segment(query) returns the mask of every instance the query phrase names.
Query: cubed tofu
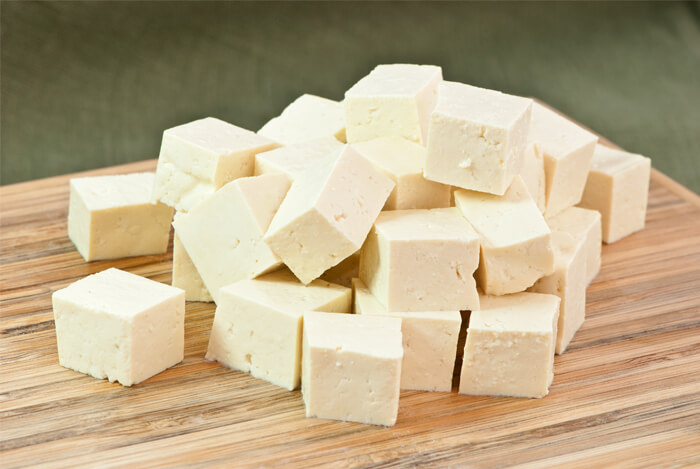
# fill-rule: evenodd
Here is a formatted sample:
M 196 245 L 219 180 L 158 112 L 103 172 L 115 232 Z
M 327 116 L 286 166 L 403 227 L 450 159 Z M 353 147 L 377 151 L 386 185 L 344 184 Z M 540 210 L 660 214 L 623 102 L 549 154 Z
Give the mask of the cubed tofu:
M 299 386 L 303 316 L 306 311 L 320 310 L 341 313 L 349 313 L 351 308 L 351 289 L 317 280 L 305 286 L 298 281 L 292 273 L 285 269 L 251 280 L 246 280 L 229 285 L 220 290 L 220 301 L 217 306 L 206 356 L 207 360 L 219 362 L 232 369 L 250 373 L 254 377 L 266 380 L 276 385 L 292 390 Z
M 534 284 L 538 279 L 554 272 L 554 259 L 551 240 L 551 232 L 538 208 L 521 179 L 518 175 L 504 197 L 474 191 L 458 190 L 455 194 L 456 205 L 481 238 L 481 260 L 475 276 L 478 284 L 487 295 L 501 295 L 523 291 Z
M 600 145 L 596 145 L 591 169 L 580 206 L 586 208 L 599 211 L 602 217 L 602 238 L 605 243 L 613 243 L 643 228 L 645 223 L 650 177 L 651 160 L 641 155 L 629 153 Z
M 420 209 L 441 208 L 449 207 L 451 186 L 428 180 L 423 177 L 423 171 L 425 160 L 425 147 L 400 137 L 381 137 L 369 141 L 357 143 L 352 146 L 356 151 L 369 160 L 395 183 L 395 187 L 384 206 L 384 210 Z
M 172 286 L 179 288 L 185 291 L 185 297 L 187 301 L 212 302 L 213 300 L 200 275 L 177 235 L 174 236 L 172 269 Z
M 270 120 L 259 130 L 258 134 L 285 145 L 302 143 L 311 140 L 327 137 L 331 137 L 345 144 L 345 115 L 343 103 L 310 94 L 304 94 L 287 106 L 279 116 Z
M 170 223 L 173 216 L 173 209 L 161 203 L 151 203 L 150 196 L 154 181 L 154 173 L 137 173 L 124 175 L 75 178 L 70 180 L 70 190 L 68 224 L 68 234 L 85 261 L 101 260 L 143 255 L 160 254 L 167 250 L 170 230 Z
M 557 296 L 561 299 L 557 331 L 555 352 L 559 355 L 563 353 L 584 321 L 586 304 L 586 253 L 582 243 L 567 232 L 552 232 L 552 239 L 555 261 L 555 271 L 551 274 L 540 279 L 528 290 L 532 292 L 549 294 Z
M 388 64 L 378 66 L 349 89 L 345 94 L 345 110 L 347 143 L 355 143 L 387 136 L 399 136 L 418 143 L 425 144 L 429 119 L 437 99 L 436 90 L 443 77 L 441 67 L 427 65 L 397 64 Z
M 388 426 L 394 425 L 397 419 L 400 390 L 402 351 L 401 319 L 377 316 L 310 312 L 304 314 L 302 373 L 302 393 L 306 409 L 306 416 Z
M 376 299 L 359 278 L 354 278 L 353 282 L 354 312 L 360 314 L 402 318 L 402 342 L 404 350 L 401 374 L 401 389 L 450 392 L 452 388 L 453 373 L 457 352 L 457 346 L 461 325 L 461 315 L 459 311 L 409 312 L 390 312 Z
M 254 158 L 257 153 L 267 151 L 279 146 L 276 142 L 250 131 L 212 117 L 208 117 L 165 130 L 163 136 L 153 188 L 152 199 L 173 207 L 178 211 L 188 211 L 229 182 L 237 178 L 252 176 L 254 169 Z
M 321 163 L 323 159 L 337 153 L 344 145 L 336 139 L 331 137 L 328 137 L 309 141 L 302 143 L 288 145 L 265 152 L 257 154 L 255 158 L 255 175 L 260 175 L 274 173 L 281 173 L 287 175 L 292 182 L 297 175 Z
M 539 210 L 544 214 L 546 209 L 546 205 L 545 188 L 546 184 L 544 168 L 544 160 L 540 145 L 536 143 L 530 143 L 525 147 L 523 166 L 520 175 L 528 190 L 528 191 L 535 202 Z
M 176 232 L 213 299 L 218 303 L 219 288 L 241 280 L 252 278 L 280 267 L 282 263 L 280 259 L 262 240 L 264 234 L 286 194 L 290 184 L 288 178 L 280 173 L 260 176 L 236 179 L 217 191 L 207 199 L 196 206 L 189 212 L 178 215 L 173 223 Z
M 125 386 L 137 384 L 182 361 L 184 354 L 184 334 L 185 296 L 182 290 L 123 271 L 112 268 L 76 281 L 67 287 L 53 293 L 52 297 L 59 361 L 62 366 L 101 379 L 116 381 Z
M 505 296 L 481 296 L 481 310 L 472 312 L 470 316 L 459 388 L 461 394 L 540 398 L 546 396 L 553 379 L 553 363 L 557 329 L 557 322 L 560 299 L 553 295 L 530 293 L 519 293 Z
M 552 232 L 560 231 L 569 233 L 577 240 L 583 244 L 584 256 L 586 259 L 586 283 L 590 284 L 600 271 L 601 265 L 601 247 L 602 239 L 601 216 L 597 210 L 591 210 L 578 207 L 570 207 L 559 214 L 546 220 Z
M 467 189 L 503 195 L 523 166 L 523 153 L 526 147 L 532 104 L 532 100 L 460 83 L 444 81 L 438 86 L 438 103 L 431 116 L 427 144 L 427 152 L 424 175 L 427 179 Z
M 264 238 L 265 243 L 274 251 L 303 283 L 308 283 L 317 278 L 326 270 L 336 265 L 360 249 L 373 223 L 394 187 L 394 183 L 348 145 L 344 147 L 340 151 L 295 178 L 290 190 L 273 219 Z
M 427 210 L 423 209 L 381 212 L 361 251 L 360 260 L 360 278 L 388 311 L 408 312 L 413 311 L 453 311 L 478 309 L 478 295 L 473 275 L 479 263 L 479 236 L 455 208 Z
M 598 137 L 553 111 L 535 102 L 532 113 L 532 121 L 529 140 L 540 144 L 544 157 L 546 188 L 546 215 L 550 217 L 556 215 L 571 206 L 578 204 L 581 200 L 593 153 Z

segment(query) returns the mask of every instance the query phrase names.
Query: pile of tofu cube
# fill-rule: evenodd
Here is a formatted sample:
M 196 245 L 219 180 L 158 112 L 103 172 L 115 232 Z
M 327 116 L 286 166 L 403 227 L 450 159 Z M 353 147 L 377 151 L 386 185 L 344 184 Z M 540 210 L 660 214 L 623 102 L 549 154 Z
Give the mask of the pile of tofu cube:
M 256 133 L 210 117 L 165 130 L 156 172 L 70 180 L 69 235 L 86 261 L 163 253 L 168 249 L 171 223 L 174 228 L 172 287 L 113 268 L 84 278 L 53 294 L 59 358 L 63 366 L 130 387 L 183 360 L 185 301 L 216 302 L 206 359 L 290 390 L 301 388 L 307 416 L 393 426 L 402 389 L 451 392 L 455 371 L 459 372 L 458 392 L 465 394 L 539 398 L 546 395 L 553 378 L 553 357 L 564 352 L 584 320 L 586 288 L 601 269 L 601 242 L 614 242 L 644 227 L 650 171 L 650 159 L 599 145 L 596 136 L 531 99 L 443 80 L 440 66 L 395 64 L 378 66 L 347 91 L 343 103 L 303 94 Z M 464 350 L 458 350 L 458 337 L 466 329 Z

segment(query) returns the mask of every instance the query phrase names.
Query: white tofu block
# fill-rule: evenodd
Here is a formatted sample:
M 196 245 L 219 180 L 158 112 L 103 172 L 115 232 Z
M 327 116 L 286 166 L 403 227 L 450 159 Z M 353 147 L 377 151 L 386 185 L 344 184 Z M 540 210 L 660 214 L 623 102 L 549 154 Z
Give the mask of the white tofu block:
M 445 81 L 438 86 L 438 102 L 431 116 L 427 145 L 427 152 L 424 175 L 427 179 L 467 189 L 503 195 L 522 168 L 531 114 L 532 100 L 459 83 Z
M 265 137 L 215 118 L 209 117 L 165 130 L 163 136 L 153 190 L 152 199 L 169 205 L 180 211 L 188 211 L 232 180 L 253 175 L 255 154 L 277 148 L 278 144 Z
M 567 232 L 552 232 L 552 238 L 555 261 L 555 271 L 551 274 L 539 279 L 528 291 L 539 293 L 545 293 L 558 296 L 561 300 L 559 315 L 555 350 L 558 355 L 563 353 L 584 321 L 586 304 L 586 253 L 581 242 Z
M 358 251 L 342 261 L 338 264 L 324 272 L 320 278 L 328 282 L 348 287 L 352 287 L 352 279 L 359 277 L 359 269 L 360 251 Z
M 644 156 L 613 149 L 602 145 L 597 145 L 582 200 L 580 206 L 586 208 L 599 211 L 602 217 L 602 238 L 605 243 L 613 243 L 643 228 L 645 224 L 649 187 L 651 160 Z
M 284 262 L 303 283 L 308 283 L 317 278 L 326 270 L 336 265 L 360 249 L 372 225 L 394 186 L 393 182 L 353 149 L 346 145 L 334 155 L 323 160 L 322 164 L 308 170 L 296 177 L 287 195 L 273 219 L 263 240 Z
M 182 361 L 184 354 L 184 333 L 185 299 L 183 291 L 118 269 L 111 268 L 96 274 L 90 275 L 52 294 L 59 362 L 64 367 L 102 379 L 128 386 L 139 383 Z
M 306 416 L 388 426 L 394 425 L 397 417 L 400 391 L 402 348 L 401 319 L 366 315 L 350 315 L 316 312 L 309 312 L 304 315 L 302 374 L 302 393 L 306 408 Z
M 186 213 L 178 214 L 173 223 L 176 232 L 214 301 L 218 303 L 219 288 L 244 279 L 249 279 L 270 271 L 282 265 L 281 259 L 261 240 L 289 188 L 289 179 L 280 173 L 261 176 L 237 179 L 228 184 Z
M 529 143 L 526 147 L 523 158 L 523 166 L 520 175 L 536 205 L 541 212 L 545 214 L 546 205 L 545 188 L 546 184 L 544 168 L 544 158 L 539 144 L 535 143 Z
M 170 227 L 173 211 L 169 206 L 151 203 L 150 198 L 155 173 L 136 173 L 125 175 L 76 178 L 70 180 L 70 193 L 68 223 L 68 234 L 85 261 L 99 260 L 164 253 L 168 246 Z
M 284 269 L 252 280 L 247 280 L 226 286 L 220 290 L 221 297 L 216 310 L 207 352 L 206 359 L 219 362 L 232 369 L 250 373 L 254 377 L 266 380 L 276 385 L 292 390 L 299 386 L 300 378 L 303 313 L 318 310 L 341 313 L 349 313 L 351 308 L 351 289 L 318 280 L 304 286 L 288 270 Z
M 353 282 L 354 312 L 358 314 L 401 318 L 402 341 L 404 352 L 401 374 L 401 389 L 450 392 L 452 388 L 453 373 L 457 352 L 457 347 L 461 324 L 461 315 L 459 311 L 409 312 L 390 312 L 376 299 L 359 278 L 354 278 Z
M 377 299 L 390 311 L 453 311 L 479 309 L 478 295 L 473 274 L 479 264 L 479 236 L 456 208 L 445 209 L 388 211 L 380 214 L 361 251 L 360 260 L 360 277 Z
M 586 259 L 586 283 L 590 284 L 600 271 L 601 263 L 601 247 L 602 239 L 601 216 L 598 211 L 586 209 L 579 207 L 570 207 L 554 217 L 545 219 L 553 233 L 559 231 L 569 233 L 578 241 L 583 245 L 584 255 Z
M 451 186 L 428 180 L 423 177 L 423 171 L 425 160 L 425 147 L 400 137 L 382 137 L 368 141 L 351 145 L 355 150 L 370 161 L 396 184 L 384 207 L 384 210 L 444 208 L 449 207 L 451 191 Z
M 473 311 L 470 317 L 460 381 L 459 392 L 463 394 L 540 398 L 546 395 L 553 378 L 553 363 L 560 298 L 552 295 L 532 293 L 518 293 L 504 296 L 481 296 L 481 311 Z
M 212 302 L 213 300 L 209 292 L 203 282 L 199 273 L 194 265 L 177 235 L 175 234 L 173 248 L 172 286 L 179 288 L 185 291 L 185 297 L 187 301 Z
M 255 158 L 255 175 L 259 175 L 275 173 L 281 173 L 287 175 L 292 182 L 297 175 L 316 165 L 321 164 L 322 160 L 339 151 L 344 145 L 336 139 L 331 137 L 328 137 L 297 144 L 288 145 L 261 153 L 257 154 Z
M 316 139 L 330 137 L 345 144 L 345 116 L 344 105 L 340 102 L 309 94 L 304 94 L 287 106 L 279 116 L 270 120 L 259 130 L 258 134 L 285 145 L 301 143 Z
M 436 90 L 442 79 L 442 71 L 440 67 L 427 65 L 397 64 L 389 64 L 378 66 L 344 93 L 347 143 L 355 143 L 387 136 L 398 136 L 421 144 L 425 143 L 430 115 L 437 101 Z
M 554 259 L 551 240 L 551 232 L 538 208 L 528 192 L 521 178 L 517 176 L 504 196 L 461 190 L 455 192 L 456 205 L 478 233 L 481 241 L 481 260 L 475 275 L 478 285 L 488 295 L 501 295 L 523 291 L 532 285 L 540 277 L 551 274 L 554 270 Z
M 593 153 L 598 137 L 551 110 L 537 103 L 533 103 L 532 120 L 529 140 L 540 145 L 544 156 L 544 161 L 546 185 L 545 191 L 547 216 L 554 216 L 569 207 L 578 204 L 581 199 L 589 170 Z

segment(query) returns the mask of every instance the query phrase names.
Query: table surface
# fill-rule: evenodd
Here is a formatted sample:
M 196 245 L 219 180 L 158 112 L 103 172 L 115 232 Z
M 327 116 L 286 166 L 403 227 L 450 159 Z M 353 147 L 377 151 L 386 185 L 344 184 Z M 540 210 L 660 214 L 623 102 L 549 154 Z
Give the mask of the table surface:
M 540 400 L 466 396 L 455 393 L 402 392 L 397 424 L 391 428 L 305 418 L 300 391 L 291 392 L 203 359 L 214 312 L 213 304 L 187 303 L 185 358 L 180 364 L 138 385 L 127 388 L 59 367 L 50 294 L 85 276 L 113 266 L 169 284 L 173 247 L 164 255 L 85 263 L 67 237 L 68 179 L 76 175 L 39 180 L 0 188 L 0 457 L 3 467 L 73 467 L 85 465 L 146 467 L 178 464 L 234 466 L 343 467 L 473 466 L 486 467 L 523 464 L 535 467 L 565 464 L 569 467 L 607 465 L 613 462 L 625 467 L 700 464 L 700 363 L 698 340 L 700 318 L 700 197 L 652 169 L 646 229 L 614 244 L 603 246 L 603 267 L 587 294 L 587 319 L 564 355 L 555 358 L 555 378 L 548 396 Z M 111 174 L 153 170 L 156 162 L 152 160 L 80 174 Z

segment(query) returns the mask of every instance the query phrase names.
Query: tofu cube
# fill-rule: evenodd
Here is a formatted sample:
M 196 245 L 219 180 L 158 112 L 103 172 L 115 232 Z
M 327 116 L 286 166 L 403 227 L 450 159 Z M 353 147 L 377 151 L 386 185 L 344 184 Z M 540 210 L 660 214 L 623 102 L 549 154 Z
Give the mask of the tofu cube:
M 220 299 L 215 314 L 206 359 L 219 362 L 232 369 L 250 373 L 254 377 L 266 380 L 276 385 L 292 390 L 299 386 L 301 361 L 303 314 L 308 311 L 319 310 L 341 313 L 349 313 L 351 308 L 351 289 L 318 280 L 304 286 L 288 270 L 284 269 L 252 280 L 246 280 L 229 285 L 220 290 Z
M 306 416 L 388 426 L 394 425 L 397 419 L 400 388 L 402 355 L 401 319 L 366 315 L 350 315 L 314 312 L 304 314 L 302 374 L 302 393 L 306 408 Z
M 172 286 L 179 288 L 185 291 L 185 297 L 187 301 L 212 302 L 213 300 L 200 275 L 177 235 L 175 234 L 173 248 Z
M 278 256 L 261 240 L 289 187 L 289 179 L 280 173 L 260 176 L 236 179 L 193 208 L 190 212 L 179 214 L 173 223 L 176 232 L 213 299 L 218 303 L 219 289 L 224 286 L 238 281 L 252 278 L 280 267 L 282 263 Z
M 459 390 L 463 394 L 540 398 L 545 396 L 553 379 L 553 363 L 560 298 L 552 295 L 532 293 L 519 293 L 505 296 L 481 296 L 482 310 L 471 312 L 465 347 Z
M 184 334 L 185 296 L 182 290 L 123 271 L 111 268 L 77 281 L 67 287 L 53 293 L 52 298 L 55 322 L 59 362 L 64 367 L 112 382 L 116 381 L 125 386 L 137 384 L 182 361 L 184 354 Z
M 428 180 L 423 177 L 423 171 L 425 160 L 425 147 L 400 137 L 381 137 L 368 141 L 354 144 L 353 148 L 360 154 L 369 160 L 395 183 L 395 187 L 384 206 L 384 210 L 418 209 L 441 208 L 449 207 L 451 192 L 451 186 Z
M 359 267 L 360 251 L 357 251 L 340 263 L 324 272 L 320 278 L 328 282 L 348 287 L 352 287 L 352 279 L 359 277 Z
M 387 64 L 378 66 L 345 92 L 345 110 L 347 143 L 355 143 L 387 136 L 398 136 L 421 144 L 425 143 L 430 115 L 437 101 L 436 90 L 442 79 L 442 71 L 440 67 L 427 65 L 397 64 Z
M 261 153 L 257 154 L 255 158 L 255 175 L 259 175 L 275 173 L 281 173 L 287 175 L 292 182 L 297 175 L 316 165 L 321 164 L 322 160 L 339 151 L 344 145 L 334 138 L 330 137 L 325 138 L 317 139 L 302 143 L 288 145 Z
M 473 274 L 479 264 L 479 236 L 455 208 L 427 210 L 409 210 L 381 212 L 361 251 L 360 260 L 360 278 L 388 311 L 453 311 L 479 309 L 478 295 Z
M 273 219 L 265 236 L 264 240 L 302 282 L 307 284 L 360 249 L 373 223 L 394 187 L 393 182 L 374 167 L 370 162 L 348 146 L 344 146 L 341 150 L 327 158 L 321 163 L 296 177 L 287 195 Z
M 279 116 L 270 120 L 259 130 L 258 134 L 285 145 L 295 144 L 326 137 L 333 138 L 345 144 L 345 115 L 343 103 L 310 94 L 304 94 L 287 106 Z
M 125 175 L 76 178 L 70 180 L 70 192 L 68 222 L 68 235 L 85 261 L 99 260 L 164 253 L 168 247 L 170 227 L 173 211 L 169 206 L 151 203 L 150 196 L 154 180 L 154 173 L 137 173 Z
M 532 197 L 541 213 L 545 214 L 546 206 L 545 188 L 546 182 L 544 168 L 544 159 L 540 145 L 536 143 L 530 143 L 526 146 L 523 158 L 523 166 L 520 175 L 527 188 L 530 195 Z
M 599 211 L 602 217 L 602 238 L 605 243 L 613 243 L 643 228 L 645 223 L 649 186 L 651 160 L 644 156 L 613 149 L 602 145 L 596 145 L 591 169 L 580 206 L 586 208 Z
M 533 103 L 532 120 L 529 140 L 540 144 L 544 157 L 546 188 L 546 213 L 549 217 L 554 216 L 571 206 L 577 205 L 581 200 L 593 153 L 598 137 L 553 111 L 537 103 Z
M 586 295 L 586 254 L 582 243 L 567 232 L 553 232 L 552 237 L 555 261 L 555 271 L 551 274 L 539 279 L 528 291 L 539 293 L 545 293 L 558 296 L 561 300 L 558 322 L 555 353 L 559 354 L 563 353 L 584 321 L 585 317 Z
M 210 117 L 164 130 L 152 196 L 153 200 L 169 205 L 179 211 L 188 211 L 232 180 L 253 175 L 255 154 L 278 147 L 277 143 L 265 137 L 215 118 Z
M 551 232 L 544 219 L 519 175 L 503 197 L 479 192 L 462 190 L 455 192 L 456 205 L 479 235 L 481 242 L 481 260 L 475 276 L 479 286 L 487 295 L 501 295 L 523 291 L 534 284 L 537 279 L 554 272 L 554 259 L 551 240 Z
M 409 312 L 390 312 L 376 299 L 359 278 L 354 278 L 353 282 L 354 312 L 358 314 L 400 318 L 404 353 L 401 372 L 401 389 L 450 392 L 452 388 L 453 374 L 457 352 L 457 347 L 461 324 L 461 315 L 459 311 Z
M 523 157 L 529 128 L 532 100 L 459 83 L 445 81 L 438 86 L 438 102 L 431 116 L 427 145 L 427 152 L 424 175 L 427 179 L 467 189 L 503 195 L 523 166 Z
M 583 245 L 584 256 L 586 259 L 586 284 L 590 284 L 600 271 L 601 263 L 601 247 L 602 239 L 601 216 L 598 211 L 586 209 L 579 207 L 570 207 L 554 217 L 546 219 L 548 225 L 553 233 L 559 231 L 571 234 L 577 241 Z

